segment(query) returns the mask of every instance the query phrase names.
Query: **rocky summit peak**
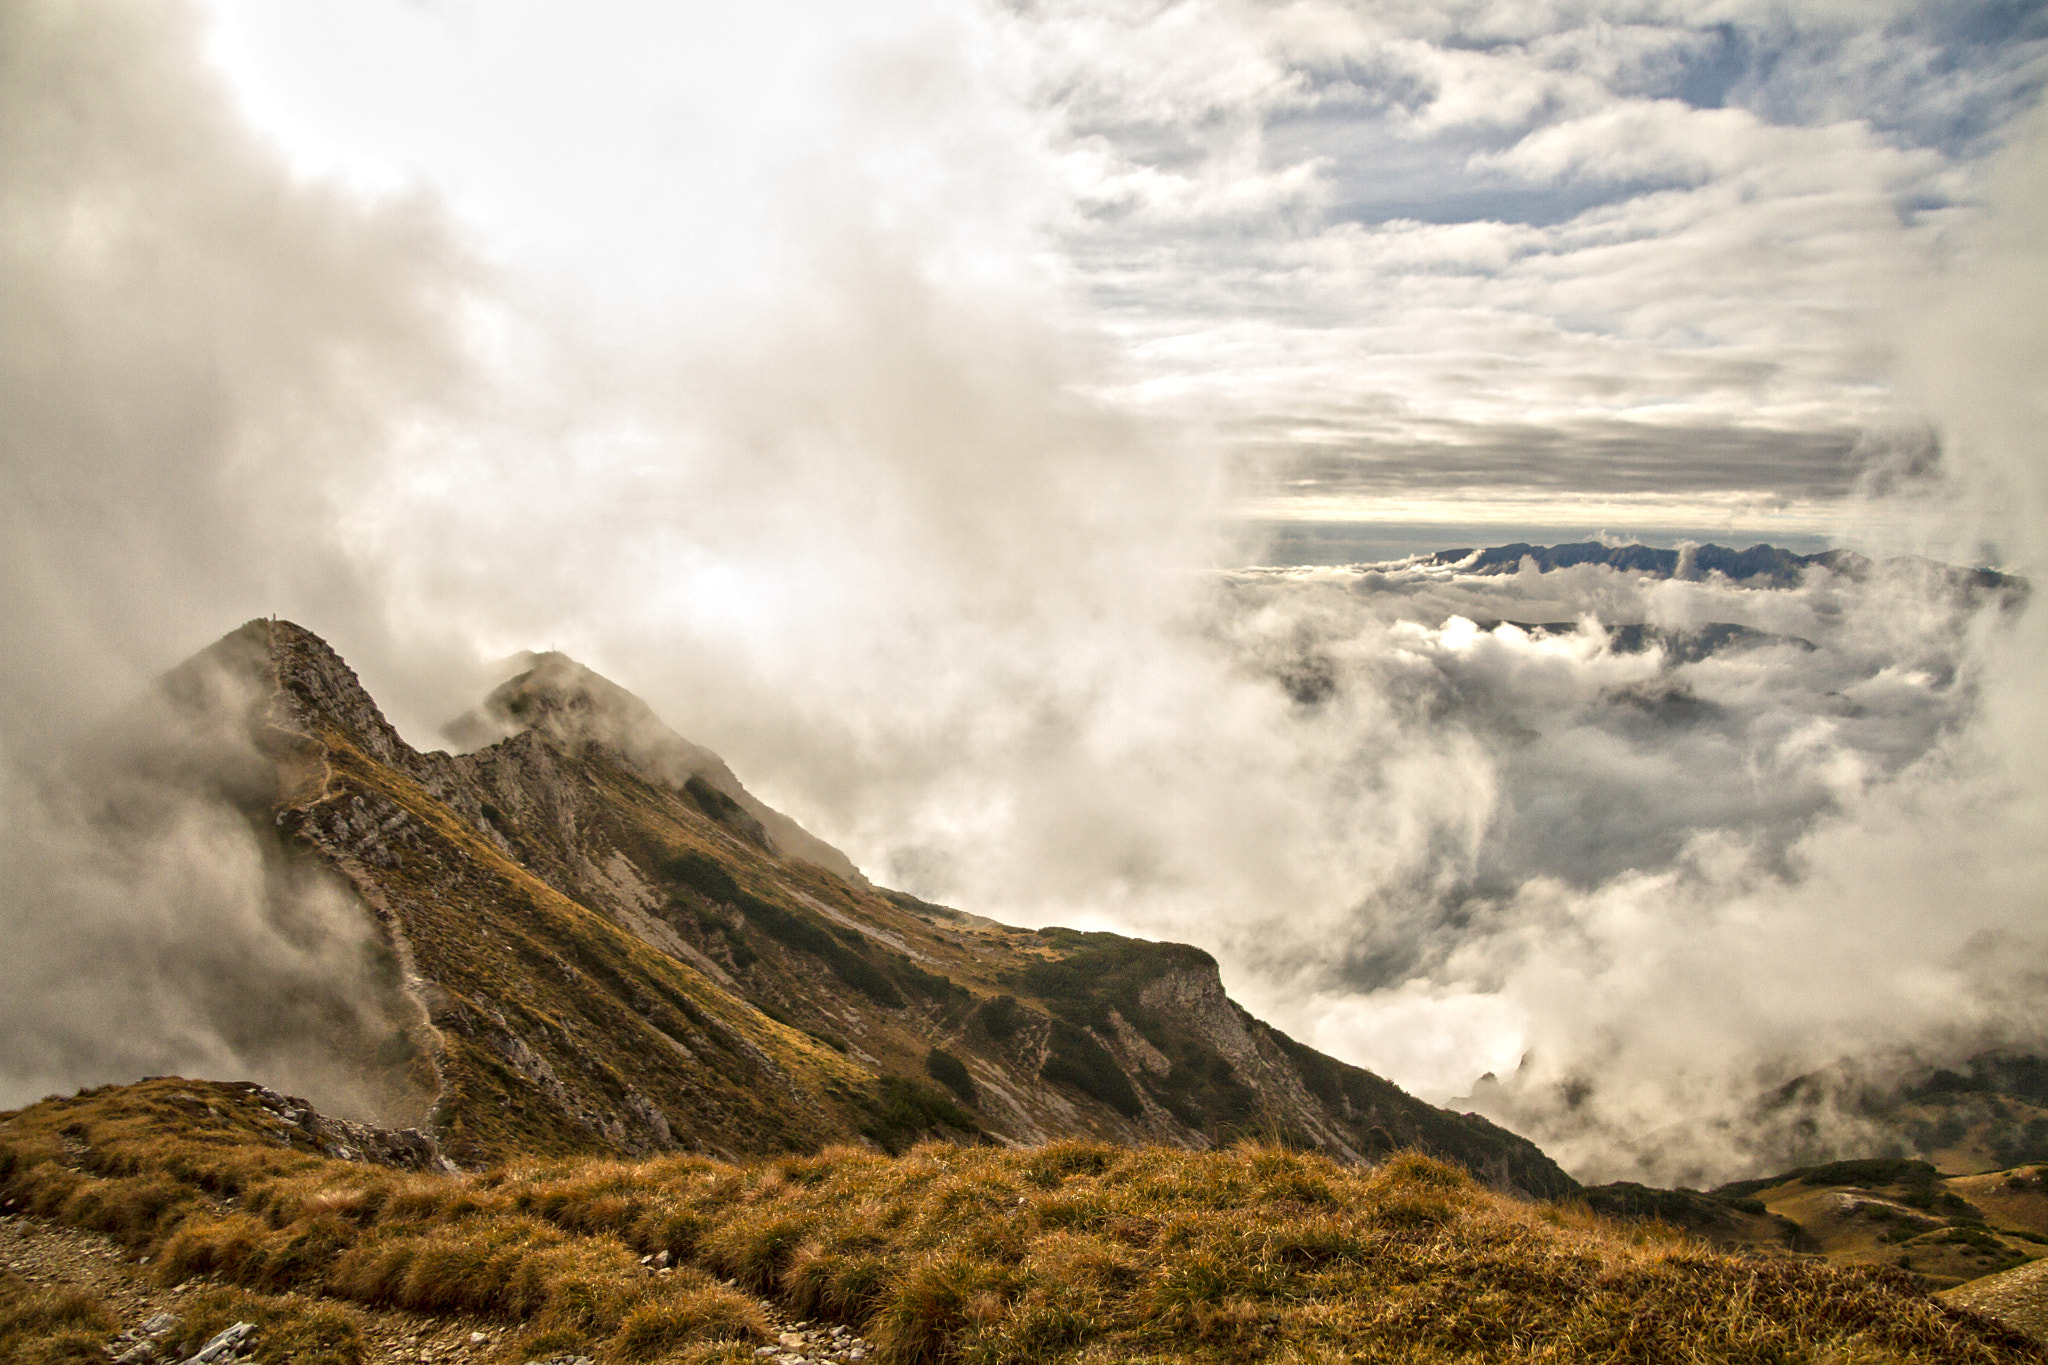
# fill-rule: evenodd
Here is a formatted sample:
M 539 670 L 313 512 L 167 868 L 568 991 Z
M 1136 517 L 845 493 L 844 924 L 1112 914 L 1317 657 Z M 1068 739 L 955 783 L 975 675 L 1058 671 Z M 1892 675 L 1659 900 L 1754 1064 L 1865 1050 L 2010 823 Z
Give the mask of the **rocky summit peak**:
M 756 798 L 717 754 L 679 735 L 638 696 L 563 653 L 550 651 L 515 656 L 519 671 L 492 691 L 479 706 L 446 727 L 444 733 L 462 749 L 476 749 L 529 730 L 572 752 L 595 744 L 623 759 L 645 778 L 671 788 L 698 791 L 699 800 L 738 807 L 728 818 L 770 850 L 796 856 L 858 884 L 866 880 L 845 854 Z
M 304 759 L 326 743 L 341 740 L 378 762 L 413 774 L 421 757 L 402 740 L 350 667 L 323 639 L 301 626 L 271 617 L 247 622 L 164 675 L 108 726 L 103 737 L 115 762 L 205 774 L 209 785 L 219 787 L 230 769 L 264 766 L 292 754 Z M 253 790 L 248 770 L 224 784 L 230 788 Z
M 329 728 L 339 731 L 364 752 L 380 762 L 403 768 L 412 768 L 419 755 L 398 735 L 348 664 L 323 638 L 295 623 L 276 618 L 248 623 L 242 629 L 266 631 L 269 658 L 285 713 L 313 734 Z
M 715 754 L 679 736 L 634 694 L 564 654 L 552 651 L 523 657 L 529 665 L 492 691 L 478 708 L 449 729 L 469 735 L 493 732 L 500 738 L 532 728 L 565 747 L 600 743 L 630 758 L 650 776 L 674 786 L 683 786 L 690 777 L 724 765 Z
M 299 624 L 276 618 L 260 618 L 247 622 L 157 680 L 153 700 L 170 708 L 184 729 L 230 725 L 252 729 L 260 747 L 267 731 L 314 739 L 336 735 L 380 762 L 409 768 L 419 757 L 391 725 L 350 666 L 325 640 Z

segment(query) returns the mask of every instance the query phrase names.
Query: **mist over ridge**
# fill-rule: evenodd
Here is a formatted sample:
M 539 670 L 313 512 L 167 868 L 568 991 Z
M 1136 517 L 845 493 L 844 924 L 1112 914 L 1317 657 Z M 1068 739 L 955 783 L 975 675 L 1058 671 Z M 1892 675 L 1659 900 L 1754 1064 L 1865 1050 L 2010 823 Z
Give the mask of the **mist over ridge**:
M 1465 44 L 1446 6 L 1390 15 L 1225 5 L 1150 25 L 1107 6 L 1057 5 L 1038 17 L 918 3 L 806 31 L 800 94 L 731 89 L 699 68 L 771 69 L 774 24 L 703 38 L 691 107 L 726 139 L 647 122 L 608 141 L 564 107 L 562 144 L 595 157 L 645 142 L 672 159 L 590 184 L 586 233 L 650 283 L 629 319 L 496 236 L 438 164 L 378 182 L 312 170 L 222 70 L 202 7 L 32 0 L 0 17 L 0 409 L 6 410 L 0 765 L 10 1021 L 69 991 L 92 1017 L 140 989 L 182 1008 L 155 934 L 215 922 L 308 973 L 371 970 L 319 891 L 279 943 L 262 854 L 233 823 L 169 807 L 132 848 L 109 850 L 47 787 L 51 757 L 236 620 L 286 614 L 329 637 L 420 748 L 489 689 L 489 659 L 554 648 L 617 680 L 879 882 L 1017 923 L 1109 928 L 1208 948 L 1237 996 L 1302 1039 L 1444 1100 L 1491 1071 L 1515 1092 L 1497 1111 L 1579 1175 L 1743 1174 L 1777 1153 L 1741 1122 L 1755 1094 L 1851 1055 L 1901 1072 L 1996 1045 L 2039 1048 L 2048 821 L 2043 611 L 1905 560 L 2043 573 L 2043 168 L 2037 38 L 2013 34 L 1976 85 L 1857 106 L 1855 74 L 1821 77 L 1835 18 L 1802 9 L 1785 31 L 1810 110 L 1757 64 L 1708 105 L 1683 98 L 1709 51 L 1694 29 L 1506 15 Z M 1253 565 L 1276 494 L 1353 499 L 1388 536 L 1475 504 L 1475 527 L 1687 525 L 1867 554 L 1868 574 L 1812 563 L 1772 588 L 1717 574 L 1663 577 L 1609 565 Z M 1462 167 L 1489 198 L 1456 223 L 1370 196 L 1374 158 L 1420 197 L 1433 164 Z M 53 1088 L 152 1063 L 117 1035 L 99 1056 L 14 1044 L 11 1070 Z M 590 44 L 632 29 L 610 9 L 547 51 L 480 48 L 515 73 L 604 71 Z M 626 184 L 717 188 L 689 210 L 606 199 Z M 1927 7 L 1900 6 L 1887 43 L 1937 33 Z M 660 234 L 729 204 L 715 235 Z

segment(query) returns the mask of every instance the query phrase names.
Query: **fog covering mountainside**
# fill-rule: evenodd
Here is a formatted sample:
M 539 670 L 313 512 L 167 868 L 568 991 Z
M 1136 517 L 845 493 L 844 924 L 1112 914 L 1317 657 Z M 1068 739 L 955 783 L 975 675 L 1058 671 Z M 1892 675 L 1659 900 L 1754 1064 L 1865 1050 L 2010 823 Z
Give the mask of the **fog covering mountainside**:
M 151 834 L 137 816 L 198 809 L 223 826 L 244 818 L 264 856 L 263 898 L 236 939 L 213 916 L 160 924 L 136 961 L 99 960 L 84 921 L 74 962 L 119 1009 L 86 1012 L 57 992 L 36 1018 L 13 1021 L 20 1050 L 69 1058 L 71 1081 L 133 1078 L 122 1065 L 265 1080 L 364 1118 L 424 1127 L 462 1164 L 537 1153 L 697 1151 L 728 1156 L 806 1150 L 861 1136 L 892 1151 L 926 1135 L 1032 1144 L 1068 1135 L 1203 1148 L 1248 1135 L 1282 1139 L 1353 1162 L 1410 1144 L 1442 1154 L 1503 1188 L 1554 1195 L 1575 1185 L 1535 1147 L 1488 1122 L 1432 1108 L 1255 1020 L 1225 996 L 1214 960 L 1195 947 L 1065 931 L 1018 929 L 870 886 L 842 856 L 755 799 L 717 757 L 672 733 L 639 700 L 560 655 L 535 656 L 457 729 L 498 739 L 469 754 L 418 753 L 396 734 L 345 664 L 315 635 L 285 621 L 255 621 L 180 667 L 105 739 L 101 771 L 117 781 L 85 822 L 114 847 Z M 124 802 L 119 781 L 149 791 L 150 803 Z
M 928 901 L 879 894 L 836 852 L 754 797 L 714 755 L 672 734 L 643 703 L 562 656 L 540 655 L 452 727 L 468 756 L 415 754 L 349 682 L 350 742 L 392 792 L 461 790 L 462 847 L 516 861 L 542 883 L 806 1030 L 849 1046 L 859 1067 L 927 1080 L 932 1046 L 961 1059 L 990 1132 L 1101 1132 L 1150 1132 L 1118 1109 L 1134 1104 L 1173 1141 L 1242 1124 L 1244 1105 L 1204 1052 L 1161 1094 L 1132 1052 L 1098 1095 L 1043 1081 L 1056 1031 L 1072 1045 L 1054 1073 L 1089 1075 L 1074 1030 L 1158 1049 L 1125 1002 L 1054 998 L 1039 958 L 1067 951 L 1117 967 L 1088 941 L 952 924 L 929 901 L 968 903 L 1005 919 L 1117 922 L 1206 949 L 1188 961 L 1308 1047 L 1529 1136 L 1579 1178 L 1704 1186 L 1839 1158 L 1918 1154 L 1953 1171 L 2040 1159 L 2030 1098 L 1981 1088 L 1927 1092 L 1928 1079 L 1982 1054 L 2039 1056 L 2039 916 L 2026 804 L 1975 746 L 2003 684 L 1986 662 L 2033 617 L 2022 581 L 1918 561 L 1807 556 L 1794 577 L 1692 569 L 1621 546 L 1509 557 L 1507 547 L 1378 565 L 1244 570 L 1214 579 L 1202 649 L 1231 663 L 1230 703 L 1206 714 L 1200 756 L 1165 726 L 1080 768 L 1058 729 L 1039 728 L 1036 764 L 990 820 L 936 827 L 884 765 L 853 833 L 860 864 Z M 239 707 L 260 650 L 241 671 L 197 666 L 100 738 L 86 780 L 18 791 L 8 849 L 21 916 L 8 1016 L 8 1100 L 156 1071 L 283 1076 L 287 1087 L 397 1120 L 426 1112 L 432 1075 L 374 1060 L 408 1049 L 418 1007 L 389 984 L 402 973 L 325 859 L 288 856 L 241 813 L 277 802 L 275 763 L 248 754 Z M 863 991 L 864 960 L 842 942 L 798 893 L 890 933 L 916 972 L 957 977 L 952 961 L 992 954 L 969 991 L 1039 1001 L 1026 1054 L 1006 1055 L 1002 1027 L 890 978 Z M 555 1057 L 572 1036 L 487 1021 L 480 1057 L 531 1049 L 571 1096 L 520 1121 L 552 1133 L 554 1111 L 636 1132 L 623 1086 L 582 1099 Z M 665 842 L 709 822 L 717 849 L 824 878 L 775 900 L 745 871 L 659 866 Z M 610 773 L 561 754 L 630 753 L 631 798 L 607 775 L 597 824 L 522 785 Z M 963 735 L 957 797 L 1018 776 L 984 734 Z M 891 991 L 933 1019 L 863 1043 L 834 1011 L 895 1020 Z M 737 1070 L 736 1124 L 783 1124 Z M 656 838 L 610 833 L 617 810 L 659 806 Z M 282 1044 L 315 1030 L 345 1041 L 350 1066 Z M 812 1126 L 875 1126 L 878 1091 Z M 159 711 L 183 691 L 198 698 L 171 727 Z M 185 800 L 195 780 L 230 800 Z M 827 745 L 826 780 L 848 757 Z

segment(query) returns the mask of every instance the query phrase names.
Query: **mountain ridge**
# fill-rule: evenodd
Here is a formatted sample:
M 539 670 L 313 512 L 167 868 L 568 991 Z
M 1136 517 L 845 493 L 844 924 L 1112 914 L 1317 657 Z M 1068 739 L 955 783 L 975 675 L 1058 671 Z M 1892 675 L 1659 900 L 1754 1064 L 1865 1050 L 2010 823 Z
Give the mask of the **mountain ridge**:
M 1434 1109 L 1382 1079 L 1296 1044 L 1229 1001 L 1214 961 L 1198 949 L 1061 930 L 1024 931 L 870 886 L 838 852 L 752 797 L 716 756 L 675 734 L 635 697 L 561 655 L 547 655 L 491 694 L 474 718 L 501 736 L 464 755 L 411 749 L 331 646 L 290 621 L 252 621 L 165 679 L 187 732 L 216 737 L 241 724 L 269 782 L 242 783 L 239 800 L 299 857 L 346 886 L 388 945 L 391 1031 L 353 1063 L 393 1098 L 376 1118 L 429 1131 L 456 1162 L 473 1165 L 520 1153 L 699 1151 L 723 1157 L 809 1150 L 852 1138 L 890 1149 L 926 1135 L 1027 1145 L 1065 1136 L 1201 1148 L 1261 1134 L 1355 1163 L 1417 1144 L 1524 1195 L 1564 1194 L 1577 1186 L 1534 1146 L 1483 1119 Z
M 1600 540 L 1544 546 L 1518 542 L 1494 547 L 1445 549 L 1412 561 L 1419 566 L 1452 568 L 1476 575 L 1516 574 L 1525 560 L 1544 573 L 1584 565 L 1598 565 L 1654 577 L 1696 580 L 1718 575 L 1731 581 L 1781 588 L 1796 586 L 1809 570 L 1818 569 L 1862 582 L 1882 571 L 1905 571 L 1939 579 L 1955 592 L 1973 596 L 1994 594 L 2016 604 L 2030 592 L 2029 580 L 1988 568 L 1963 568 L 1913 556 L 1878 560 L 1840 547 L 1802 555 L 1761 541 L 1742 550 L 1710 543 L 1663 549 L 1635 543 L 1615 545 Z

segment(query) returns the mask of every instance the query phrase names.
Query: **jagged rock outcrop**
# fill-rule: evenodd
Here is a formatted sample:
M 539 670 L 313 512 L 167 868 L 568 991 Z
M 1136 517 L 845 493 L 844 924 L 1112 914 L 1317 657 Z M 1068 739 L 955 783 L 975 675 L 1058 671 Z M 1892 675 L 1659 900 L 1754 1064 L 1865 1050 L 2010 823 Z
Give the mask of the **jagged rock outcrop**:
M 425 1171 L 451 1171 L 455 1169 L 431 1136 L 415 1128 L 389 1129 L 324 1114 L 300 1097 L 284 1095 L 261 1085 L 244 1084 L 241 1088 L 250 1093 L 277 1122 L 279 1142 L 295 1147 L 301 1139 L 324 1156 L 339 1160 L 363 1162 L 398 1169 Z
M 259 812 L 294 857 L 315 859 L 346 882 L 383 935 L 413 1019 L 380 1062 L 431 1099 L 420 1125 L 453 1161 L 471 1163 L 523 1152 L 703 1150 L 720 1156 L 811 1149 L 831 1140 L 864 1139 L 892 1149 L 924 1133 L 1026 1144 L 1069 1135 L 1203 1147 L 1245 1136 L 1290 1141 L 1354 1162 L 1415 1144 L 1461 1162 L 1499 1186 L 1549 1196 L 1574 1184 L 1530 1144 L 1476 1117 L 1443 1112 L 1265 1027 L 1227 998 L 1214 961 L 1197 949 L 1060 930 L 1025 931 L 872 887 L 841 854 L 754 798 L 716 756 L 671 731 L 637 698 L 560 655 L 538 655 L 457 727 L 482 746 L 466 754 L 414 751 L 392 727 L 343 661 L 316 635 L 286 621 L 252 622 L 173 675 L 190 724 L 212 735 L 234 716 L 270 769 Z

